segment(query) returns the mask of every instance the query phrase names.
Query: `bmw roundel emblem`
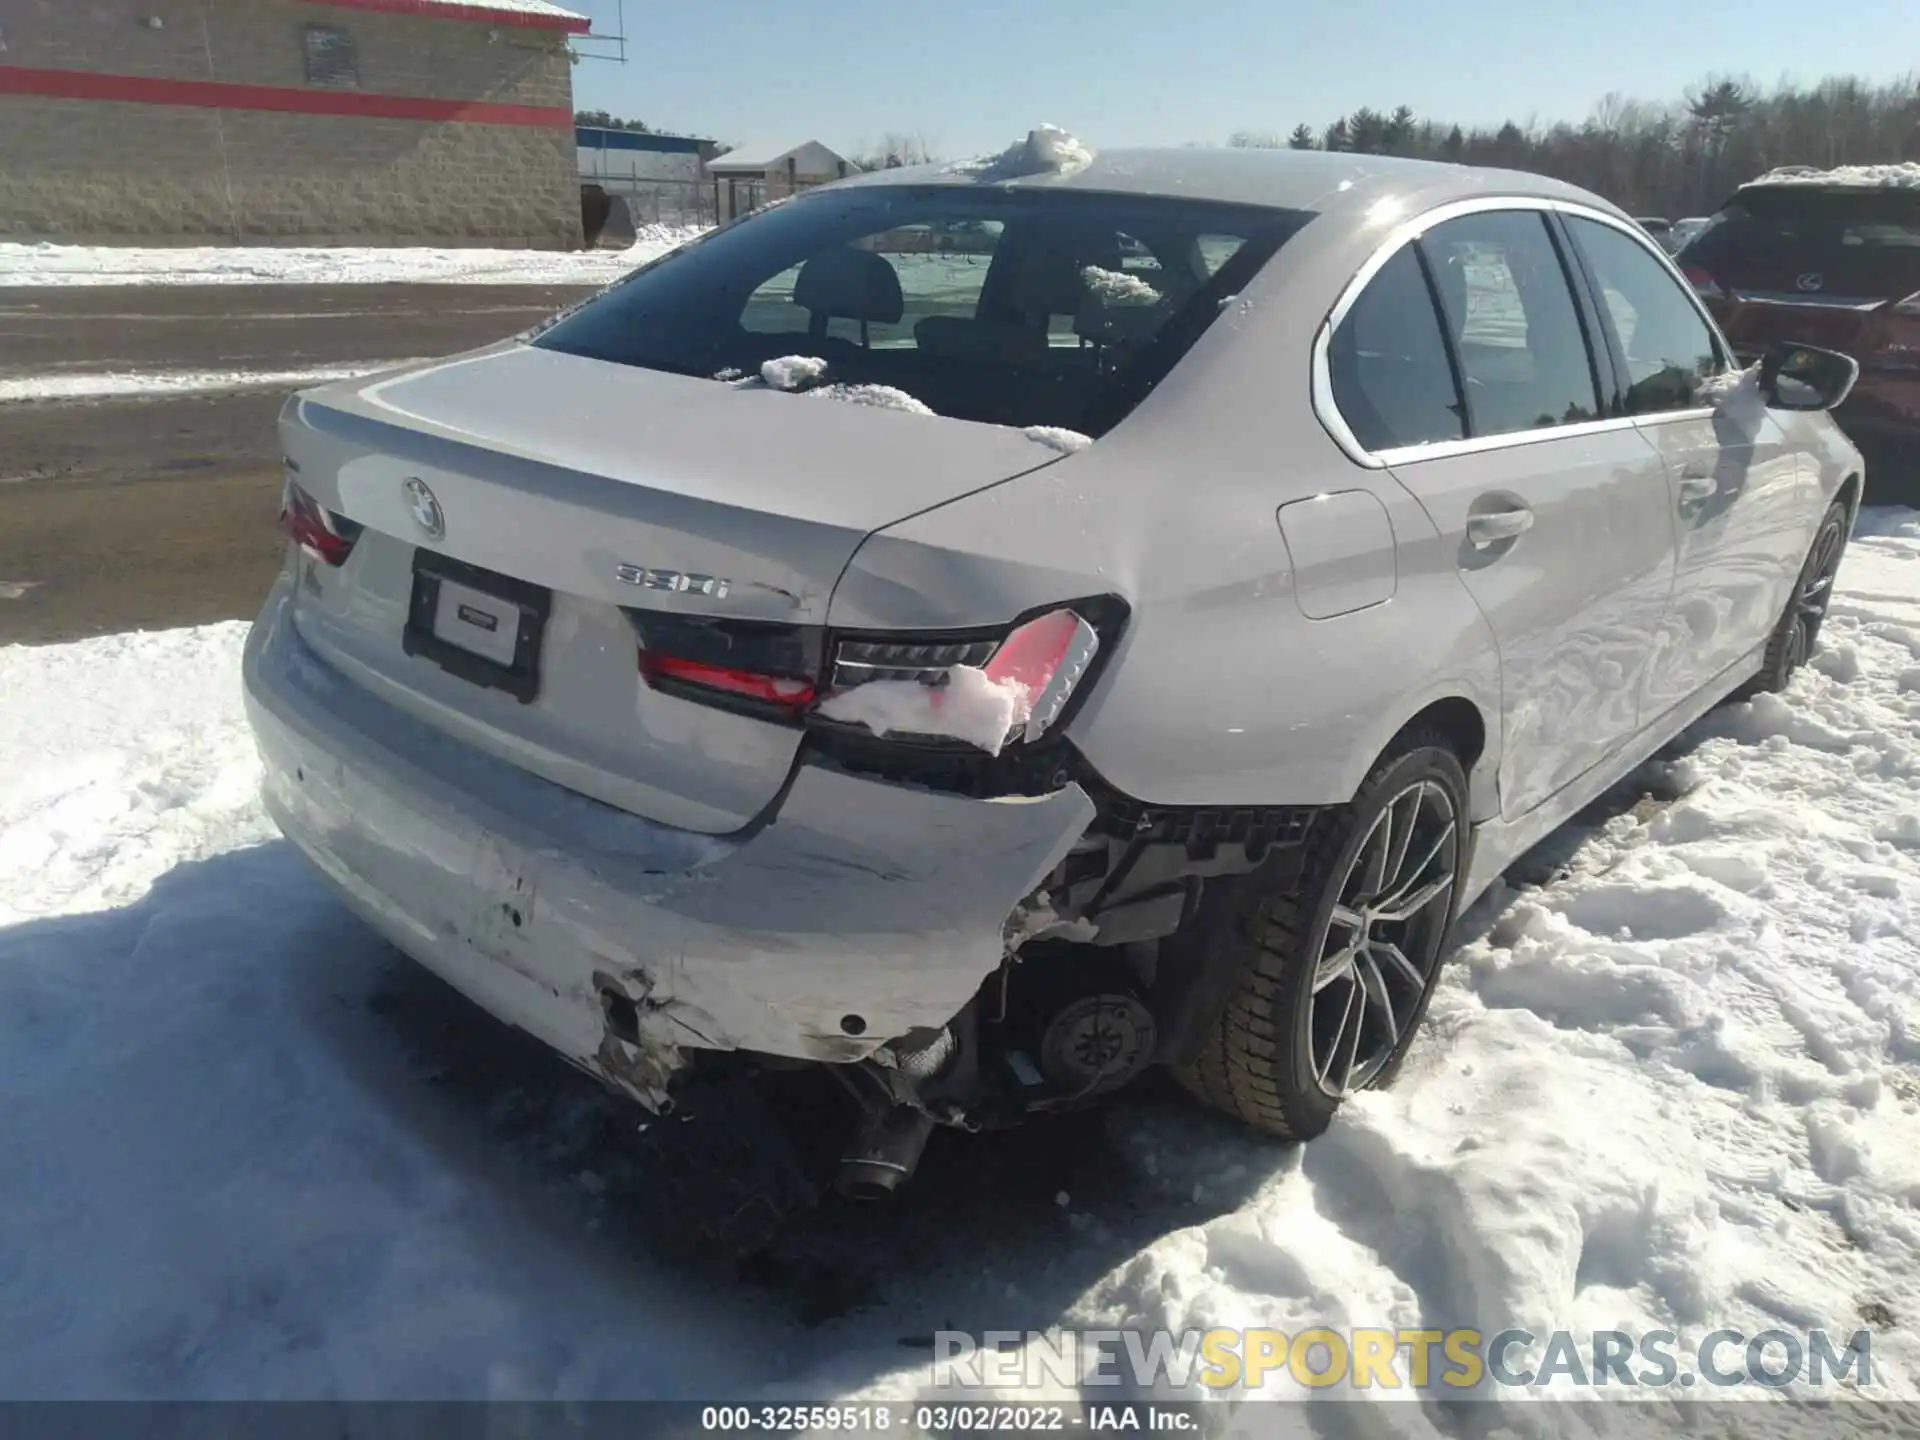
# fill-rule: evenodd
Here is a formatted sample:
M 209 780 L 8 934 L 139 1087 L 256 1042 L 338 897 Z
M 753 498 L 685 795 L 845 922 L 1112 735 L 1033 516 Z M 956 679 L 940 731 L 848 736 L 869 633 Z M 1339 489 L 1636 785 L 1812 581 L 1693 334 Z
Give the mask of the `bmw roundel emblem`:
M 429 487 L 419 477 L 410 477 L 403 483 L 403 490 L 413 517 L 422 530 L 431 538 L 438 539 L 443 537 L 445 532 L 444 514 L 438 501 Z

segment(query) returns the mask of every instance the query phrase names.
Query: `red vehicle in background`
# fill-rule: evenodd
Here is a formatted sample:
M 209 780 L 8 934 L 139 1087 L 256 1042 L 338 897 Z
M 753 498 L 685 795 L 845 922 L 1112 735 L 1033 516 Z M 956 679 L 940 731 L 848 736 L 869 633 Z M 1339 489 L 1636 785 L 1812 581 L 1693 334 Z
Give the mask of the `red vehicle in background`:
M 1790 340 L 1845 352 L 1860 363 L 1859 381 L 1836 417 L 1867 458 L 1866 487 L 1869 502 L 1920 504 L 1920 163 L 1819 170 L 1801 167 L 1772 172 L 1741 187 L 1704 230 L 1679 253 L 1677 260 L 1713 313 L 1739 356 L 1751 362 L 1775 342 Z

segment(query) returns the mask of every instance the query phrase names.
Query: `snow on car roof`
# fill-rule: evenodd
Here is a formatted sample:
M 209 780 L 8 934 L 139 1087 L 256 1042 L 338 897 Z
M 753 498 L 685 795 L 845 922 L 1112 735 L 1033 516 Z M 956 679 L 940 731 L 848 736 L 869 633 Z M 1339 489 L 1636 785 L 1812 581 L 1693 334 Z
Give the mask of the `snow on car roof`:
M 1920 189 L 1920 162 L 1893 163 L 1843 166 L 1825 169 L 1808 166 L 1793 166 L 1776 169 L 1747 182 L 1739 188 L 1803 186 L 1856 189 Z

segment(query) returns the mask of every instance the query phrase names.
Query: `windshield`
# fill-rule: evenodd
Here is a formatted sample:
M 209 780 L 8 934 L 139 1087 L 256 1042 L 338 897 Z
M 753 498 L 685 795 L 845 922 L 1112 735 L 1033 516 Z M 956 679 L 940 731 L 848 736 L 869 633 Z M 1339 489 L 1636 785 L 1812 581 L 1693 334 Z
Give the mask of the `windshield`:
M 1190 348 L 1232 294 L 1310 217 L 1307 213 L 1146 197 L 933 186 L 831 190 L 773 207 L 664 258 L 556 321 L 533 341 L 542 348 L 633 366 L 722 379 L 756 376 L 767 361 L 800 355 L 826 364 L 783 367 L 781 375 L 819 384 L 884 387 L 949 417 L 1019 426 L 1057 426 L 1097 437 L 1129 412 Z
M 1749 290 L 1789 292 L 1832 300 L 1880 300 L 1903 297 L 1920 289 L 1920 191 L 1891 189 L 1864 192 L 1824 190 L 1810 185 L 1749 189 L 1727 205 L 1715 224 L 1696 238 L 1683 254 L 1683 263 L 1707 269 L 1721 283 Z

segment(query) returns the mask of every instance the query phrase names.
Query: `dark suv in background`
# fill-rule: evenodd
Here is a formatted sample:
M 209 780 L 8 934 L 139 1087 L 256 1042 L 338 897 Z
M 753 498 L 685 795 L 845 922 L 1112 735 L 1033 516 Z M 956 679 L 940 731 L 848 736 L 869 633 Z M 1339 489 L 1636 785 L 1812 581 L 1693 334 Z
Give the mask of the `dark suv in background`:
M 1920 505 L 1920 164 L 1774 171 L 1740 188 L 1707 228 L 1681 251 L 1677 259 L 1743 360 L 1752 361 L 1774 342 L 1788 340 L 1843 351 L 1860 362 L 1859 383 L 1836 417 L 1867 458 L 1868 500 Z

